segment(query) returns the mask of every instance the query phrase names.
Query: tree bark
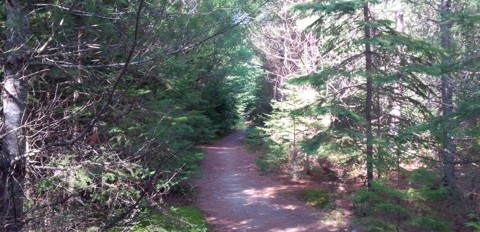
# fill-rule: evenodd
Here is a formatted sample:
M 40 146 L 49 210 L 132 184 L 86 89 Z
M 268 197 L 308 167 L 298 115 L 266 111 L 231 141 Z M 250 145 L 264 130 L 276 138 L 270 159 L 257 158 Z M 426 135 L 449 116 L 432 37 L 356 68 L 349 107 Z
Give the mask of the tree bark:
M 392 108 L 390 112 L 391 119 L 390 124 L 390 133 L 393 137 L 397 136 L 400 129 L 400 123 L 402 115 L 402 106 L 399 100 L 402 96 L 402 87 L 401 83 L 403 79 L 403 75 L 402 71 L 397 71 L 398 77 L 397 82 L 393 86 L 393 91 Z M 403 33 L 404 31 L 404 13 L 402 8 L 396 12 L 396 31 Z M 397 168 L 397 185 L 399 188 L 400 182 L 400 173 L 401 151 L 400 146 L 397 140 L 395 147 L 396 160 Z M 397 62 L 400 67 L 404 64 L 404 50 L 401 46 L 399 49 L 399 57 Z
M 26 106 L 28 90 L 28 71 L 27 67 L 28 51 L 27 43 L 28 39 L 29 23 L 26 7 L 28 1 L 24 0 L 7 0 L 5 3 L 7 8 L 6 29 L 7 40 L 5 45 L 7 50 L 6 59 L 4 66 L 4 82 L 2 91 L 3 111 L 3 127 L 1 131 L 2 139 L 2 145 L 0 161 L 1 168 L 0 175 L 0 222 L 3 227 L 2 230 L 9 231 L 17 231 L 21 230 L 22 209 L 24 194 L 23 189 L 24 185 L 25 171 L 23 159 L 21 159 L 25 152 L 25 143 L 22 134 L 22 121 Z
M 442 137 L 442 149 L 440 153 L 443 163 L 443 181 L 445 186 L 451 189 L 454 189 L 456 185 L 455 180 L 454 157 L 455 159 L 456 148 L 451 133 L 450 121 L 452 120 L 452 113 L 454 113 L 453 100 L 453 91 L 455 83 L 449 66 L 451 63 L 451 42 L 452 38 L 450 30 L 452 26 L 448 19 L 450 14 L 452 13 L 451 6 L 451 0 L 442 0 L 441 5 L 441 23 L 440 28 L 441 44 L 442 48 L 446 50 L 446 54 L 442 58 L 442 79 L 441 83 L 442 97 L 442 104 L 441 108 L 443 120 Z
M 292 154 L 293 158 L 292 167 L 292 181 L 298 181 L 299 177 L 298 172 L 298 162 L 297 164 L 298 156 L 298 150 L 296 146 L 296 135 L 297 137 L 296 130 L 296 120 L 295 116 L 292 117 L 293 125 L 293 145 Z
M 363 8 L 364 19 L 366 23 L 364 27 L 365 39 L 365 54 L 366 82 L 366 107 L 365 111 L 366 125 L 366 154 L 367 176 L 367 185 L 369 189 L 371 186 L 371 182 L 373 179 L 373 141 L 372 126 L 373 86 L 373 80 L 372 76 L 373 66 L 372 53 L 371 44 L 367 41 L 371 39 L 371 26 L 367 25 L 370 22 L 369 7 L 368 3 L 364 3 Z

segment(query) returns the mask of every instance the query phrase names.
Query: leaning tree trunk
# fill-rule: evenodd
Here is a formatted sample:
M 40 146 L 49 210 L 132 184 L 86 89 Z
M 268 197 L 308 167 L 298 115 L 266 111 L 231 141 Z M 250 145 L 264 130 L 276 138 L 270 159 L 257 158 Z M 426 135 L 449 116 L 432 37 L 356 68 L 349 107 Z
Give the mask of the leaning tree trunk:
M 366 154 L 367 176 L 367 184 L 369 189 L 371 186 L 371 182 L 373 179 L 373 143 L 372 124 L 373 92 L 373 79 L 372 75 L 373 69 L 372 50 L 371 45 L 369 41 L 371 38 L 371 26 L 368 24 L 370 20 L 369 6 L 368 3 L 364 3 L 363 7 L 364 19 L 366 23 L 364 27 L 365 39 L 365 57 L 366 61 L 365 65 L 366 71 L 366 107 L 365 111 L 366 127 Z
M 445 186 L 451 189 L 455 189 L 455 179 L 454 160 L 456 151 L 456 147 L 452 137 L 450 122 L 452 118 L 452 113 L 454 112 L 453 101 L 453 96 L 454 80 L 452 76 L 450 68 L 448 67 L 451 63 L 451 42 L 452 38 L 450 30 L 452 26 L 451 22 L 448 19 L 450 14 L 452 13 L 451 8 L 451 0 L 442 0 L 441 11 L 441 23 L 440 28 L 441 44 L 442 48 L 446 50 L 447 54 L 442 57 L 442 79 L 441 83 L 442 97 L 442 114 L 443 118 L 442 139 L 442 149 L 440 153 L 443 163 L 443 181 Z
M 26 9 L 27 0 L 6 0 L 7 13 L 6 24 L 6 32 L 7 40 L 5 45 L 7 50 L 6 59 L 4 63 L 4 82 L 2 90 L 3 112 L 3 127 L 1 131 L 2 141 L 0 160 L 0 222 L 2 226 L 2 231 L 17 231 L 21 230 L 22 208 L 24 195 L 23 190 L 25 171 L 22 157 L 25 152 L 24 140 L 22 136 L 22 120 L 26 106 L 28 85 L 27 81 L 28 75 L 27 65 L 28 51 L 27 45 L 29 25 Z

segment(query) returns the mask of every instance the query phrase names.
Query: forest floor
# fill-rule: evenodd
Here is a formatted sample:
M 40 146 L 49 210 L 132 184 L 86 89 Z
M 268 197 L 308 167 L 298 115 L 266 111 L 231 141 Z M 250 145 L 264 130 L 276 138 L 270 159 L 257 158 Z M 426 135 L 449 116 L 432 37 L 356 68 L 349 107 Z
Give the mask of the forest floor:
M 287 177 L 279 175 L 261 175 L 255 164 L 256 156 L 246 151 L 245 146 L 242 140 L 245 135 L 245 131 L 237 131 L 205 147 L 206 157 L 202 162 L 203 169 L 195 183 L 199 190 L 196 199 L 196 204 L 204 214 L 212 230 L 221 232 L 228 231 L 277 231 L 288 232 L 315 231 L 351 231 L 349 220 L 350 213 L 344 210 L 339 217 L 316 207 L 307 204 L 298 196 L 300 192 L 310 189 L 323 188 L 320 184 L 306 180 L 293 182 Z M 349 203 L 335 202 L 340 205 Z

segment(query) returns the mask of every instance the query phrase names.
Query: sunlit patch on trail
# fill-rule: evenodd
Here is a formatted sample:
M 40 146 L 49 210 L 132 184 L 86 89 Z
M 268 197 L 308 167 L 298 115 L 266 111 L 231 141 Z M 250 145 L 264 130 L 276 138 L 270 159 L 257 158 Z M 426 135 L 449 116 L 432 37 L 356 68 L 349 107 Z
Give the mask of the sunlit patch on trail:
M 250 196 L 248 197 L 254 198 L 265 197 L 270 198 L 268 197 L 273 197 L 281 190 L 285 190 L 286 188 L 286 186 L 282 186 L 278 187 L 268 187 L 261 189 L 247 189 L 241 192 L 248 195 Z
M 223 147 L 209 146 L 203 146 L 205 147 L 200 147 L 202 148 L 212 150 L 233 150 L 236 148 L 232 147 L 227 147 L 221 146 Z

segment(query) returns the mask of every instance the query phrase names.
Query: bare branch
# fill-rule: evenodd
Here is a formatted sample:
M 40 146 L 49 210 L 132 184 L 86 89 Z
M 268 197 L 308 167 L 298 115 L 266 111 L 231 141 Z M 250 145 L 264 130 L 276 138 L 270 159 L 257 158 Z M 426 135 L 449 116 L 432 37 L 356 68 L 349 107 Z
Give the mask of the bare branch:
M 43 145 L 40 149 L 32 150 L 30 153 L 25 155 L 29 156 L 33 154 L 38 153 L 52 147 L 65 146 L 69 146 L 74 144 L 86 136 L 92 129 L 100 118 L 105 115 L 108 110 L 108 106 L 112 103 L 113 99 L 113 95 L 115 94 L 118 85 L 128 69 L 130 63 L 137 44 L 139 27 L 140 15 L 144 4 L 144 0 L 140 0 L 139 6 L 137 10 L 135 23 L 134 36 L 132 46 L 130 49 L 125 62 L 123 65 L 121 70 L 117 76 L 113 85 L 108 94 L 107 99 L 105 103 L 99 112 L 96 116 L 92 118 L 83 131 L 76 136 L 70 139 L 71 140 L 59 141 Z M 19 157 L 12 161 L 12 163 L 16 162 L 25 157 Z

